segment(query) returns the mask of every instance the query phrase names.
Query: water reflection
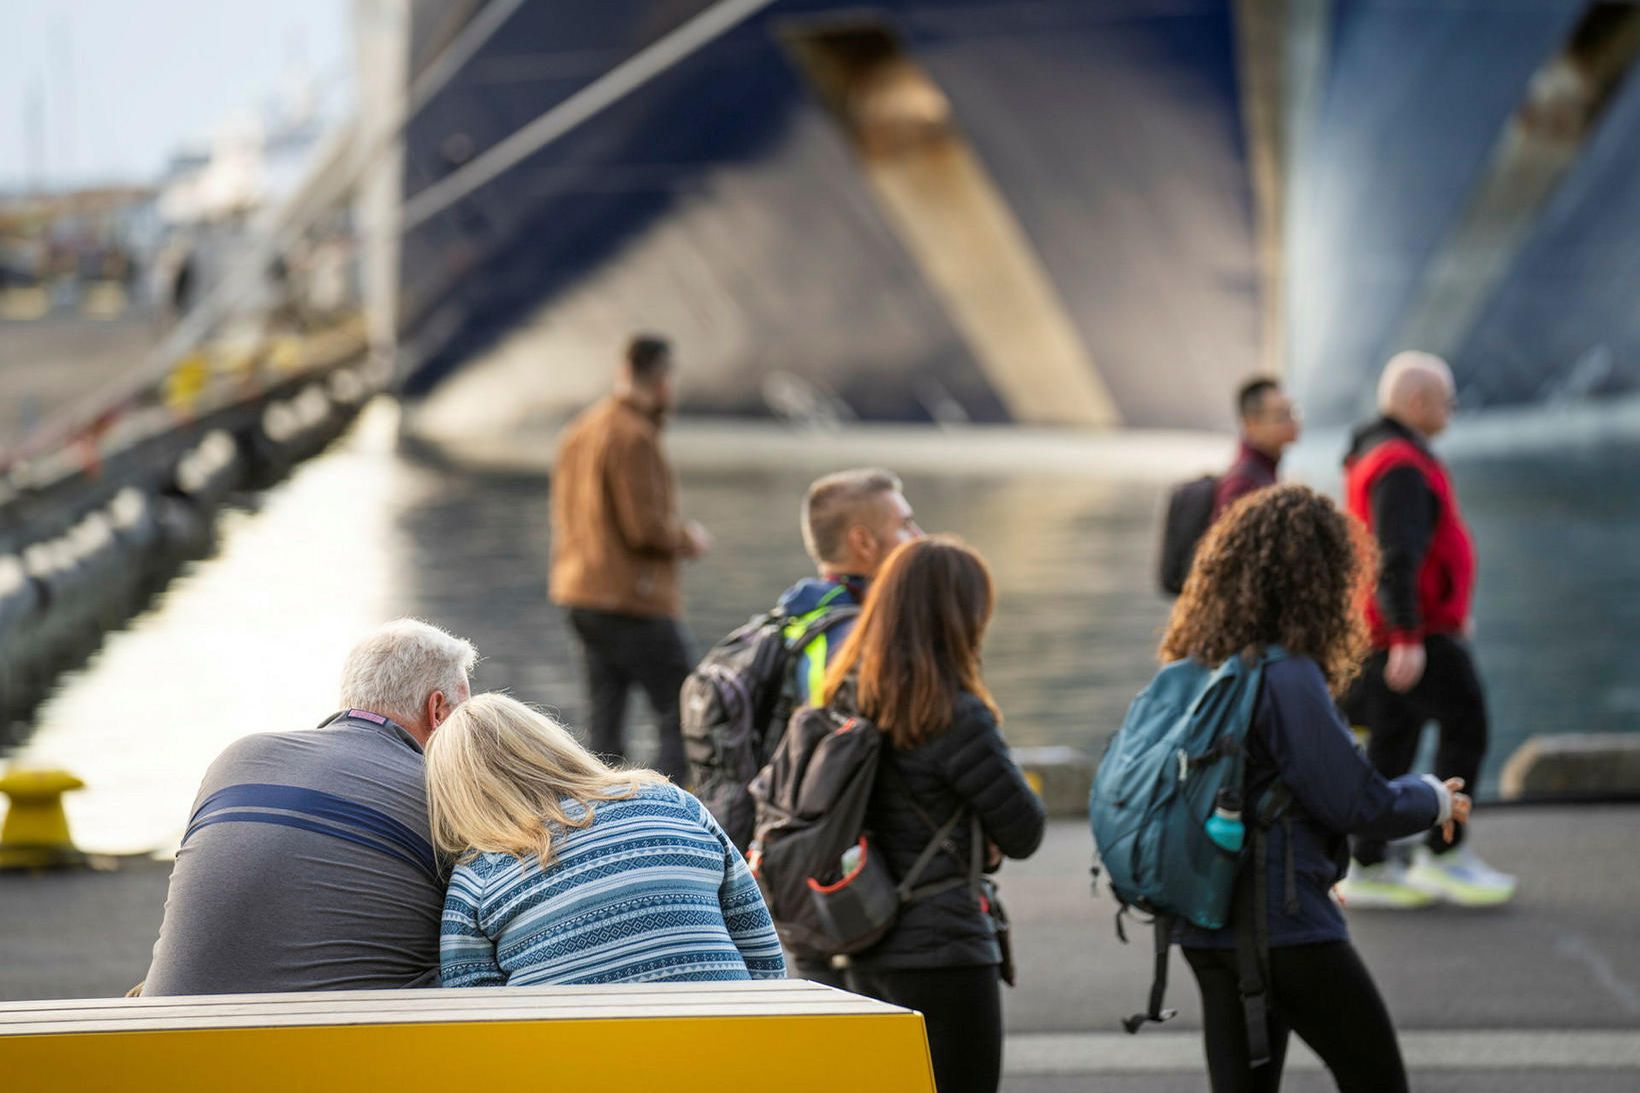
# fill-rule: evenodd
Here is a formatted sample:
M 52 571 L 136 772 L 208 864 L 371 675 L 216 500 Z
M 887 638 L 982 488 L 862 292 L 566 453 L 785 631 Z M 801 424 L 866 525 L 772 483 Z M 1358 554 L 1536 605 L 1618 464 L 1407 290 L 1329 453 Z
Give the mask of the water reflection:
M 395 412 L 378 404 L 340 445 L 268 495 L 258 514 L 229 513 L 219 556 L 196 567 L 42 706 L 22 758 L 65 766 L 92 787 L 68 799 L 77 836 L 91 850 L 130 851 L 175 845 L 203 769 L 226 743 L 246 733 L 308 726 L 330 711 L 342 657 L 357 637 L 381 620 L 406 613 L 432 619 L 475 641 L 482 655 L 474 684 L 557 707 L 575 724 L 583 705 L 578 670 L 564 620 L 544 597 L 549 527 L 545 476 L 472 472 L 425 466 L 394 454 Z M 1072 475 L 1057 467 L 988 475 L 968 470 L 910 472 L 905 485 L 924 527 L 962 533 L 990 559 L 1001 595 L 986 654 L 986 670 L 1016 744 L 1069 743 L 1096 753 L 1147 676 L 1167 606 L 1152 590 L 1157 507 L 1164 482 L 1201 469 L 1195 464 Z M 1640 630 L 1632 545 L 1640 531 L 1640 498 L 1613 488 L 1614 470 L 1633 466 L 1630 451 L 1570 460 L 1460 461 L 1456 473 L 1481 544 L 1480 659 L 1491 689 L 1497 729 L 1485 790 L 1513 745 L 1533 731 L 1624 730 L 1640 706 L 1631 650 Z M 789 582 L 812 571 L 796 531 L 798 503 L 813 469 L 690 470 L 683 483 L 687 507 L 717 535 L 718 551 L 686 571 L 690 626 L 702 644 L 768 606 Z M 644 716 L 633 727 L 640 756 L 653 745 Z M 840 441 L 832 466 L 860 460 Z M 1331 486 L 1328 457 L 1309 476 Z

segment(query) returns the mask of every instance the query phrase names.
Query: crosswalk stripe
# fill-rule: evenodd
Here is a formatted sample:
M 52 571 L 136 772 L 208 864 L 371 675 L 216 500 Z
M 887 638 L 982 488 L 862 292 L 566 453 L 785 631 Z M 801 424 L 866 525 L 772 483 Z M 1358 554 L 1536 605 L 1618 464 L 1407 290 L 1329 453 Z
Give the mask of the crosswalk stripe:
M 1640 1030 L 1484 1030 L 1421 1030 L 1400 1032 L 1399 1041 L 1409 1071 L 1517 1070 L 1640 1071 Z M 1130 1036 L 1120 1033 L 1026 1033 L 1009 1035 L 1005 1040 L 1004 1073 L 1014 1077 L 1122 1073 L 1200 1072 L 1205 1068 L 1200 1032 L 1152 1032 Z M 1290 1070 L 1320 1070 L 1323 1064 L 1297 1037 L 1292 1038 L 1285 1067 Z

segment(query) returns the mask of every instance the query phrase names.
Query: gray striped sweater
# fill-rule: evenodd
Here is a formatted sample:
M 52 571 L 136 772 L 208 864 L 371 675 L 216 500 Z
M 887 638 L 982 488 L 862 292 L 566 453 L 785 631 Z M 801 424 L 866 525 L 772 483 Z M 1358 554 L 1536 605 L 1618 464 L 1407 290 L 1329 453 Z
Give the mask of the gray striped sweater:
M 698 800 L 671 784 L 646 785 L 634 799 L 595 803 L 593 823 L 585 829 L 555 832 L 552 863 L 544 869 L 537 858 L 488 853 L 455 868 L 443 911 L 440 944 L 442 982 L 445 987 L 783 978 L 785 962 L 769 913 L 741 854 Z

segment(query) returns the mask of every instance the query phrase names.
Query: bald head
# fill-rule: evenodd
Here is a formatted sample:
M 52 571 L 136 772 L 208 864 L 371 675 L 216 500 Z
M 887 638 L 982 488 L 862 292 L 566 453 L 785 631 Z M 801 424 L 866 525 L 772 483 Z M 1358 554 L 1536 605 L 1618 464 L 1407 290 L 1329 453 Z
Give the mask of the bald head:
M 1385 367 L 1379 383 L 1378 400 L 1380 412 L 1430 438 L 1445 430 L 1455 401 L 1455 385 L 1449 366 L 1440 356 L 1420 351 L 1405 351 L 1394 356 Z

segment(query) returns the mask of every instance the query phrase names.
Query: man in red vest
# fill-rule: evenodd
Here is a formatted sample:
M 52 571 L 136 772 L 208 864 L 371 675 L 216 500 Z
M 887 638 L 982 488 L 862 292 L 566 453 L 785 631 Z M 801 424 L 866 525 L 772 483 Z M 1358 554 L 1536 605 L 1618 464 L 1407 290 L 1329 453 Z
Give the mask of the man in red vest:
M 1379 386 L 1380 418 L 1357 431 L 1345 462 L 1347 507 L 1374 534 L 1380 553 L 1378 581 L 1364 608 L 1375 648 L 1345 705 L 1353 722 L 1369 729 L 1368 757 L 1386 778 L 1406 774 L 1414 762 L 1425 724 L 1433 720 L 1440 726 L 1434 773 L 1439 779 L 1460 778 L 1473 788 L 1487 747 L 1488 725 L 1484 693 L 1467 644 L 1475 569 L 1474 549 L 1447 470 L 1427 444 L 1446 427 L 1455 404 L 1454 382 L 1446 362 L 1430 353 L 1403 352 L 1388 362 Z M 1417 907 L 1442 899 L 1468 907 L 1504 903 L 1514 895 L 1515 878 L 1491 868 L 1463 844 L 1464 827 L 1460 824 L 1450 844 L 1435 831 L 1407 865 L 1392 854 L 1382 840 L 1357 839 L 1350 874 L 1340 891 L 1348 904 L 1359 907 Z

